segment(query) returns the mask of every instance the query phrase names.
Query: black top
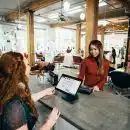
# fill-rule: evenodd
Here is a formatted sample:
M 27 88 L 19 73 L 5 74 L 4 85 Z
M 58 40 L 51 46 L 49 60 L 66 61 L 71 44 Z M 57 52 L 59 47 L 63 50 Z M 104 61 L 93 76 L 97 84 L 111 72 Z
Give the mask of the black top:
M 27 104 L 23 101 L 21 100 L 23 99 L 19 99 L 21 98 L 17 96 L 13 98 L 12 99 L 12 100 L 4 105 L 3 110 L 2 112 L 1 110 L 0 119 L 0 130 L 14 130 L 18 128 L 19 128 L 25 124 L 27 124 L 28 128 L 28 130 L 32 130 L 32 129 L 34 126 L 36 122 L 36 121 L 32 115 L 32 114 L 29 110 L 29 108 Z
M 114 49 L 112 49 L 112 56 L 116 56 L 116 50 Z

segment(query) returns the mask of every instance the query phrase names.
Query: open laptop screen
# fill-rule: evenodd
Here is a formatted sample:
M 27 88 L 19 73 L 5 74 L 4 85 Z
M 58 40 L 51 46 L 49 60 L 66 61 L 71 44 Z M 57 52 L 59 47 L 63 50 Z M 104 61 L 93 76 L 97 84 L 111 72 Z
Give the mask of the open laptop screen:
M 56 87 L 56 89 L 57 89 L 65 93 L 72 94 L 70 95 L 75 95 L 76 94 L 79 87 L 82 83 L 82 80 L 79 79 L 68 75 L 62 74 L 62 75 Z

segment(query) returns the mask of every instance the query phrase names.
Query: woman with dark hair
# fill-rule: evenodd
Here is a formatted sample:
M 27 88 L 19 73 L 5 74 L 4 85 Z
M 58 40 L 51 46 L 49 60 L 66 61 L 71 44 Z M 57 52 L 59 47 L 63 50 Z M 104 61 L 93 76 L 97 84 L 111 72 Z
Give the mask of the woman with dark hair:
M 54 88 L 49 88 L 42 91 L 37 94 L 39 95 L 35 94 L 31 95 L 28 84 L 28 77 L 30 68 L 29 67 L 26 58 L 24 58 L 22 54 L 14 52 L 8 52 L 4 54 L 3 54 L 1 58 L 0 59 L 0 130 L 32 130 L 38 118 L 38 116 L 34 101 L 36 101 L 40 98 L 46 95 L 50 95 L 54 94 Z M 60 113 L 57 108 L 54 108 L 48 119 L 44 125 L 39 129 L 42 130 L 50 130 L 56 122 L 58 118 Z
M 89 87 L 89 88 L 93 89 L 93 92 L 103 90 L 103 86 L 107 80 L 107 78 L 109 67 L 109 61 L 105 59 L 103 52 L 103 47 L 101 42 L 97 40 L 92 40 L 89 45 L 89 56 L 82 61 L 80 68 L 80 72 L 78 77 L 83 80 L 84 80 L 84 85 Z M 85 76 L 85 80 L 84 78 Z

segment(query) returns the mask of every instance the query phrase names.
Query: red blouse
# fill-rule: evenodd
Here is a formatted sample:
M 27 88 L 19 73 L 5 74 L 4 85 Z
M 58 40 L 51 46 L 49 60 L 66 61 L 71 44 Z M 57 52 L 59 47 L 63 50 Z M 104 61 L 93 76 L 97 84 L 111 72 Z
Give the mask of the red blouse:
M 103 89 L 103 86 L 107 80 L 107 78 L 109 67 L 109 61 L 105 59 L 104 62 L 104 73 L 103 75 L 99 75 L 97 74 L 97 70 L 98 68 L 97 63 L 95 59 L 90 57 L 88 57 L 84 59 L 81 64 L 80 68 L 80 72 L 78 77 L 84 81 L 84 85 L 88 86 L 89 87 L 94 87 L 96 85 L 100 88 L 98 89 Z M 85 77 L 85 81 L 84 79 L 84 75 Z

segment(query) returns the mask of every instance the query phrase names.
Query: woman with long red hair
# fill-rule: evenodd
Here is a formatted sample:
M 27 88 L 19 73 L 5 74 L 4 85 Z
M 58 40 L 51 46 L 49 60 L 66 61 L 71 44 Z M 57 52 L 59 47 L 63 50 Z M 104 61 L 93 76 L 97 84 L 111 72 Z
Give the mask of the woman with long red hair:
M 84 80 L 84 85 L 92 89 L 94 90 L 92 91 L 98 91 L 103 90 L 103 86 L 107 80 L 107 78 L 109 67 L 109 61 L 105 59 L 103 51 L 103 47 L 101 42 L 97 40 L 92 40 L 89 45 L 89 56 L 83 60 L 83 62 L 81 63 L 79 76 L 78 77 L 83 80 Z
M 54 94 L 54 88 L 49 88 L 42 91 L 37 94 L 31 95 L 28 84 L 28 76 L 30 68 L 29 67 L 26 58 L 24 58 L 22 54 L 15 52 L 8 52 L 4 54 L 3 54 L 0 59 L 0 130 L 32 130 L 38 118 L 38 116 L 34 101 L 36 101 L 43 96 L 48 95 Z M 42 130 L 50 130 L 56 122 L 60 114 L 60 113 L 57 108 L 54 108 L 45 124 L 39 129 Z

